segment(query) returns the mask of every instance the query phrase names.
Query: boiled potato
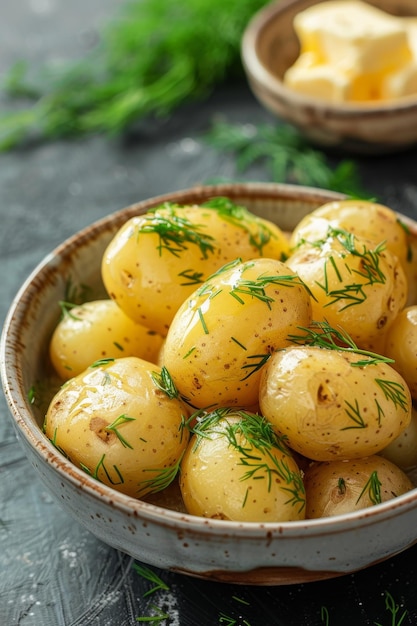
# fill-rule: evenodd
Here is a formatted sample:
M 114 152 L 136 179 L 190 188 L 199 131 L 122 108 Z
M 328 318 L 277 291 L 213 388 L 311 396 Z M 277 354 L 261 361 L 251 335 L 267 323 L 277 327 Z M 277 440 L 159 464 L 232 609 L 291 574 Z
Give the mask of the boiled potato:
M 413 405 L 411 420 L 408 426 L 396 439 L 380 452 L 380 455 L 394 463 L 404 470 L 408 470 L 417 467 L 417 409 Z
M 67 381 L 53 398 L 46 414 L 44 429 L 46 436 L 76 465 L 98 480 L 128 495 L 139 498 L 164 488 L 174 479 L 189 438 L 189 431 L 181 426 L 188 415 L 182 402 L 176 397 L 166 372 L 157 366 L 136 357 L 127 357 L 119 359 L 110 359 L 96 363 L 83 373 Z
M 372 242 L 341 229 L 334 229 L 330 225 L 327 234 L 321 239 L 300 245 L 288 259 L 287 264 L 307 285 L 313 294 L 312 305 L 313 319 L 319 321 L 325 320 L 334 327 L 341 326 L 352 338 L 359 347 L 377 350 L 387 329 L 405 305 L 407 298 L 407 283 L 404 271 L 398 259 L 381 245 L 376 245 Z
M 377 455 L 355 460 L 336 461 L 319 463 L 313 463 L 309 469 L 305 472 L 304 481 L 306 492 L 306 517 L 310 519 L 326 517 L 344 514 L 373 506 L 396 497 L 413 489 L 413 484 L 405 473 L 393 463 Z
M 408 285 L 408 293 L 407 306 L 416 305 L 417 303 L 417 232 L 413 228 L 413 232 L 409 232 L 408 239 L 408 245 L 407 249 L 408 255 L 408 260 L 406 268 L 406 273 Z
M 396 255 L 405 269 L 408 264 L 408 240 L 407 229 L 401 221 L 396 212 L 384 205 L 370 201 L 349 199 L 328 202 L 310 213 L 299 222 L 291 234 L 290 243 L 291 247 L 295 247 L 304 240 L 313 241 L 325 237 L 329 224 L 335 228 L 340 228 L 378 244 L 385 242 L 387 248 L 392 254 Z
M 184 300 L 215 271 L 224 264 L 238 257 L 245 259 L 264 256 L 280 259 L 287 257 L 289 250 L 288 239 L 275 224 L 258 217 L 227 199 L 217 198 L 203 205 L 181 206 L 167 203 L 155 208 L 144 215 L 131 218 L 118 231 L 103 255 L 102 266 L 103 282 L 110 297 L 116 301 L 124 312 L 135 321 L 165 335 L 177 310 Z
M 258 415 L 232 409 L 220 409 L 205 416 L 198 424 L 181 463 L 180 486 L 185 506 L 189 513 L 209 518 L 249 522 L 289 521 L 303 519 L 305 514 L 305 492 L 301 474 L 295 461 L 284 443 L 274 432 L 270 424 Z
M 385 342 L 384 354 L 394 360 L 393 366 L 403 377 L 409 386 L 413 399 L 417 400 L 417 305 L 407 307 L 397 315 L 387 332 Z
M 51 339 L 49 350 L 52 364 L 59 375 L 64 381 L 81 373 L 94 362 L 100 359 L 136 356 L 156 363 L 163 340 L 162 336 L 135 322 L 125 315 L 115 302 L 109 299 L 90 301 L 67 310 L 55 329 Z
M 163 351 L 163 361 L 180 393 L 193 407 L 200 408 L 231 406 L 250 408 L 258 404 L 259 382 L 262 368 L 274 351 L 288 345 L 287 335 L 299 326 L 308 326 L 311 320 L 310 296 L 298 276 L 283 263 L 274 259 L 258 258 L 243 263 L 238 259 L 222 268 L 188 298 L 179 309 L 168 332 Z
M 286 436 L 289 446 L 307 458 L 319 461 L 342 459 L 354 459 L 378 453 L 399 435 L 409 424 L 411 417 L 411 396 L 405 381 L 394 369 L 384 362 L 371 360 L 364 366 L 368 359 L 354 352 L 346 352 L 313 346 L 292 346 L 275 353 L 263 369 L 261 380 L 259 401 L 262 414 L 270 421 L 281 436 Z

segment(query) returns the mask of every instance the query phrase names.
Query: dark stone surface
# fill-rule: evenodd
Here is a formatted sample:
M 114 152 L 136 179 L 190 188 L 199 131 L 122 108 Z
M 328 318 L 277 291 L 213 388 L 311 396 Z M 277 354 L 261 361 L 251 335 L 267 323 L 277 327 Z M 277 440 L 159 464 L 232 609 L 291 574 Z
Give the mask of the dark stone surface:
M 165 572 L 158 572 L 171 589 L 144 597 L 149 586 L 134 569 L 132 559 L 104 545 L 66 515 L 43 488 L 15 438 L 5 401 L 0 397 L 0 625 L 5 626 L 126 626 L 138 623 L 136 618 L 153 615 L 157 606 L 171 616 L 161 624 L 185 626 L 227 624 L 246 626 L 322 626 L 399 625 L 402 612 L 407 611 L 401 626 L 417 624 L 417 548 L 413 548 L 392 559 L 360 573 L 325 582 L 281 588 L 254 588 L 205 582 Z M 15 292 L 34 266 L 58 243 L 92 221 L 140 199 L 221 177 L 243 179 L 230 156 L 214 153 L 201 139 L 215 114 L 246 123 L 270 120 L 243 84 L 219 90 L 208 101 L 179 111 L 171 120 L 138 132 L 128 142 L 99 136 L 81 140 L 48 144 L 0 155 L 0 323 L 2 323 Z M 122 2 L 114 0 L 0 0 L 0 74 L 21 56 L 39 65 L 48 59 L 57 63 L 83 54 L 96 39 L 98 27 L 113 16 Z M 394 156 L 357 159 L 364 184 L 379 200 L 408 215 L 417 217 L 417 154 L 414 150 Z M 395 620 L 385 606 L 387 592 L 401 607 Z M 246 179 L 268 180 L 268 174 L 260 166 L 245 174 Z

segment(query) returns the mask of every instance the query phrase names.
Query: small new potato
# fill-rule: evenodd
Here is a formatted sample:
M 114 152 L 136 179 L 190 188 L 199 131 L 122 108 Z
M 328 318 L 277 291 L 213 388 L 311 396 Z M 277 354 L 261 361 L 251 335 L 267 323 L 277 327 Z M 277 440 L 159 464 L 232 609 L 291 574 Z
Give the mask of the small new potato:
M 417 305 L 412 305 L 402 310 L 397 316 L 386 333 L 385 341 L 384 354 L 394 360 L 393 366 L 403 377 L 409 386 L 411 394 L 414 400 L 417 400 Z
M 311 460 L 324 461 L 340 459 L 354 459 L 378 453 L 396 438 L 410 424 L 412 403 L 410 392 L 403 378 L 385 362 L 369 360 L 367 365 L 360 365 L 368 359 L 356 353 L 311 346 L 293 346 L 275 353 L 266 365 L 262 373 L 259 399 L 261 412 L 269 420 L 280 435 L 286 436 L 289 447 Z
M 258 258 L 244 262 L 239 259 L 225 266 L 210 278 L 183 303 L 173 320 L 163 348 L 163 361 L 180 393 L 193 407 L 200 408 L 233 406 L 247 409 L 257 406 L 261 369 L 274 351 L 289 344 L 288 335 L 300 326 L 309 326 L 311 319 L 310 295 L 297 275 L 283 263 L 275 259 Z
M 406 474 L 394 464 L 378 455 L 374 455 L 363 459 L 314 463 L 305 471 L 304 480 L 306 492 L 306 519 L 312 519 L 340 515 L 367 508 L 394 498 L 411 490 L 414 486 Z
M 324 237 L 330 224 L 334 228 L 340 228 L 378 244 L 385 242 L 386 248 L 400 260 L 404 270 L 409 265 L 408 256 L 408 240 L 407 229 L 401 221 L 397 213 L 387 206 L 374 202 L 364 200 L 351 199 L 332 201 L 324 204 L 304 217 L 295 227 L 290 238 L 290 247 L 295 248 L 302 240 L 313 241 Z
M 355 235 L 345 230 L 329 226 L 327 234 L 317 240 L 300 245 L 287 260 L 287 265 L 296 272 L 312 292 L 312 316 L 315 321 L 326 321 L 333 327 L 341 326 L 352 338 L 359 347 L 377 351 L 384 339 L 384 334 L 405 305 L 408 297 L 407 280 L 402 266 L 397 257 L 389 252 L 383 244 L 376 245 L 371 241 Z
M 185 507 L 190 514 L 216 519 L 249 522 L 266 522 L 299 520 L 305 517 L 305 492 L 301 473 L 294 459 L 282 439 L 275 434 L 271 426 L 262 416 L 233 409 L 220 409 L 203 417 L 197 425 L 181 464 L 180 487 Z
M 215 198 L 202 205 L 184 206 L 167 203 L 150 210 L 146 214 L 131 218 L 118 231 L 104 253 L 102 261 L 102 275 L 104 284 L 110 297 L 115 300 L 124 312 L 135 321 L 165 335 L 177 310 L 185 299 L 214 272 L 221 266 L 237 257 L 248 259 L 265 256 L 280 259 L 287 258 L 289 251 L 288 239 L 278 226 L 253 214 L 246 209 L 224 198 Z
M 405 471 L 417 467 L 417 409 L 413 405 L 411 420 L 408 426 L 399 436 L 380 452 L 380 455 L 389 460 Z
M 100 362 L 64 384 L 51 401 L 45 418 L 44 431 L 47 437 L 76 465 L 98 480 L 130 496 L 138 498 L 165 488 L 174 478 L 178 470 L 180 460 L 188 442 L 190 432 L 182 426 L 188 414 L 182 402 L 172 393 L 165 372 L 157 366 L 136 357 L 127 357 Z
M 90 301 L 67 310 L 55 329 L 51 339 L 49 351 L 52 363 L 56 371 L 62 380 L 66 380 L 81 373 L 96 361 L 102 359 L 135 356 L 151 362 L 157 362 L 159 351 L 162 345 L 163 339 L 161 335 L 131 320 L 114 301 L 108 299 Z

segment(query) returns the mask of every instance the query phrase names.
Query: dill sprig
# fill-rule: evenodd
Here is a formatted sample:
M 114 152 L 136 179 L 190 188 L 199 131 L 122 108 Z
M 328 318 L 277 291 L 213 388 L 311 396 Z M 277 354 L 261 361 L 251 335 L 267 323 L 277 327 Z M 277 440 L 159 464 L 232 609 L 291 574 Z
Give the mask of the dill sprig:
M 373 505 L 379 504 L 382 502 L 381 489 L 382 484 L 379 479 L 377 471 L 373 471 L 370 475 L 368 481 L 367 481 L 357 499 L 356 503 L 360 502 L 359 501 L 365 493 L 368 493 L 369 498 Z
M 84 463 L 80 462 L 80 468 L 93 478 L 101 482 L 100 476 L 100 472 L 102 471 L 111 485 L 119 485 L 124 483 L 124 479 L 118 467 L 114 463 L 112 467 L 117 478 L 113 477 L 110 470 L 108 466 L 105 462 L 106 455 L 104 453 L 99 460 L 96 466 L 93 471 L 87 466 Z
M 134 570 L 143 578 L 148 581 L 154 585 L 142 595 L 145 597 L 154 593 L 161 590 L 165 591 L 169 591 L 169 586 L 158 576 L 154 570 L 142 564 L 134 563 L 133 566 Z
M 236 204 L 228 198 L 222 197 L 215 197 L 201 204 L 202 207 L 209 208 L 216 211 L 223 219 L 245 231 L 248 235 L 249 241 L 258 251 L 262 255 L 264 246 L 268 244 L 273 237 L 275 236 L 264 220 L 259 219 L 258 217 L 249 211 L 246 207 Z
M 152 372 L 151 377 L 155 385 L 164 393 L 171 399 L 178 398 L 179 394 L 178 390 L 166 366 L 163 366 L 160 372 Z
M 128 448 L 133 449 L 133 447 L 120 432 L 120 428 L 123 424 L 128 423 L 137 419 L 129 416 L 125 414 L 122 414 L 115 419 L 111 424 L 105 427 L 105 430 L 112 432 L 116 435 L 120 442 L 123 446 Z
M 236 164 L 238 171 L 244 172 L 251 166 L 259 162 L 267 166 L 271 179 L 276 182 L 286 182 L 334 190 L 353 197 L 370 198 L 370 194 L 362 188 L 356 164 L 350 160 L 343 160 L 335 167 L 329 163 L 325 153 L 313 148 L 297 129 L 287 124 L 234 124 L 223 121 L 216 121 L 205 137 L 205 141 L 214 148 L 220 151 L 236 154 Z
M 399 407 L 406 412 L 409 410 L 408 398 L 406 394 L 404 385 L 397 381 L 393 381 L 377 378 L 375 381 L 383 392 L 386 399 L 392 401 L 395 407 Z
M 245 302 L 242 295 L 258 299 L 266 304 L 270 308 L 274 298 L 266 294 L 265 288 L 270 285 L 289 287 L 300 285 L 308 291 L 306 284 L 296 274 L 280 275 L 264 275 L 260 274 L 256 279 L 252 280 L 241 278 L 236 281 L 236 285 L 230 290 L 230 295 L 243 305 Z M 251 265 L 245 264 L 243 271 Z
M 183 103 L 207 97 L 217 84 L 243 74 L 240 56 L 240 42 L 245 27 L 255 12 L 266 4 L 266 0 L 241 0 L 237 11 L 235 0 L 183 0 L 179 3 L 168 0 L 131 0 L 119 12 L 102 32 L 97 46 L 79 62 L 70 63 L 60 74 L 47 66 L 33 79 L 28 78 L 28 63 L 22 60 L 12 68 L 4 84 L 4 89 L 13 100 L 9 110 L 0 116 L 0 150 L 7 150 L 22 145 L 29 139 L 50 140 L 58 137 L 79 136 L 94 133 L 119 134 L 133 127 L 137 122 L 150 117 L 160 118 L 168 115 Z M 22 106 L 16 107 L 16 99 Z
M 393 363 L 394 359 L 363 349 L 359 348 L 352 338 L 342 327 L 334 328 L 326 321 L 312 321 L 311 327 L 298 327 L 302 334 L 297 335 L 293 334 L 288 335 L 287 339 L 291 342 L 297 345 L 304 345 L 320 347 L 321 348 L 357 354 L 366 357 L 350 363 L 352 366 L 363 367 L 367 365 L 373 365 L 383 363 Z
M 171 466 L 160 468 L 154 468 L 144 469 L 143 471 L 154 475 L 147 480 L 142 480 L 138 483 L 137 496 L 139 498 L 150 493 L 156 493 L 164 490 L 172 483 L 178 474 L 183 454 L 181 454 L 177 461 Z
M 386 610 L 390 613 L 392 619 L 391 622 L 391 626 L 401 626 L 408 614 L 408 610 L 404 610 L 400 616 L 399 614 L 400 610 L 400 606 L 396 603 L 392 595 L 387 591 L 385 594 L 385 606 Z M 384 626 L 379 622 L 375 622 L 375 626 Z
M 204 258 L 207 258 L 209 252 L 213 252 L 215 248 L 215 242 L 213 236 L 207 233 L 201 232 L 201 230 L 204 226 L 191 222 L 186 216 L 181 214 L 181 210 L 182 206 L 168 202 L 153 209 L 149 209 L 146 215 L 146 219 L 140 225 L 137 232 L 138 236 L 144 234 L 156 234 L 159 238 L 159 242 L 158 249 L 161 256 L 163 249 L 178 257 L 191 244 L 198 246 Z
M 136 617 L 137 622 L 143 622 L 156 624 L 156 626 L 160 626 L 164 622 L 170 617 L 169 614 L 162 610 L 156 605 L 152 603 L 151 608 L 155 611 L 155 615 Z

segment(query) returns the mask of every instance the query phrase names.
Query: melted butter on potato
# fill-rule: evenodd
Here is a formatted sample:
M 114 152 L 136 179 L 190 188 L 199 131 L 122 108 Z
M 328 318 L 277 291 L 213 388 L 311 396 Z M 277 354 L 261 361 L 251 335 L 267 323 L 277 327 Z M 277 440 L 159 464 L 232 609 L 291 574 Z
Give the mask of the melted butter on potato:
M 262 413 L 274 426 L 278 433 L 287 437 L 289 446 L 307 458 L 320 461 L 343 459 L 353 459 L 378 453 L 399 435 L 409 424 L 411 417 L 411 395 L 403 378 L 388 363 L 378 362 L 362 366 L 357 363 L 364 360 L 359 354 L 310 346 L 292 346 L 274 354 L 263 370 L 260 387 L 260 406 Z
M 305 518 L 305 494 L 301 473 L 294 459 L 283 441 L 274 432 L 270 424 L 261 416 L 232 409 L 220 409 L 207 415 L 199 422 L 181 463 L 180 486 L 185 506 L 189 513 L 210 518 L 250 522 L 292 521 Z
M 119 491 L 134 497 L 140 497 L 160 490 L 174 479 L 189 438 L 189 432 L 182 427 L 187 414 L 184 404 L 168 389 L 164 389 L 163 378 L 164 372 L 157 366 L 135 357 L 127 357 L 99 362 L 65 384 L 52 399 L 45 419 L 44 432 L 57 448 L 69 457 L 73 463 L 95 478 Z
M 304 481 L 306 492 L 306 515 L 307 519 L 326 517 L 349 513 L 370 507 L 392 499 L 411 490 L 414 486 L 406 474 L 392 462 L 377 455 L 373 455 L 363 459 L 314 463 L 305 472 Z
M 93 363 L 100 359 L 117 358 L 132 356 L 136 356 L 150 362 L 157 362 L 163 339 L 161 335 L 135 322 L 125 315 L 115 302 L 109 299 L 91 301 L 72 308 L 64 313 L 63 317 L 54 330 L 49 347 L 52 364 L 62 380 L 66 380 L 81 373 Z
M 110 297 L 115 300 L 124 312 L 135 321 L 165 335 L 177 310 L 185 299 L 214 272 L 220 267 L 238 256 L 244 259 L 266 256 L 279 259 L 286 258 L 289 252 L 288 239 L 278 226 L 251 213 L 245 208 L 223 198 L 216 198 L 202 205 L 184 206 L 166 203 L 142 215 L 131 218 L 118 231 L 104 253 L 102 261 L 102 275 L 104 284 Z
M 288 334 L 299 326 L 308 326 L 311 320 L 311 309 L 310 296 L 303 283 L 284 263 L 273 259 L 260 258 L 245 262 L 239 259 L 225 266 L 210 278 L 183 303 L 173 320 L 164 345 L 163 360 L 181 394 L 195 408 L 231 406 L 246 408 L 257 406 L 261 370 L 273 352 L 289 344 Z

